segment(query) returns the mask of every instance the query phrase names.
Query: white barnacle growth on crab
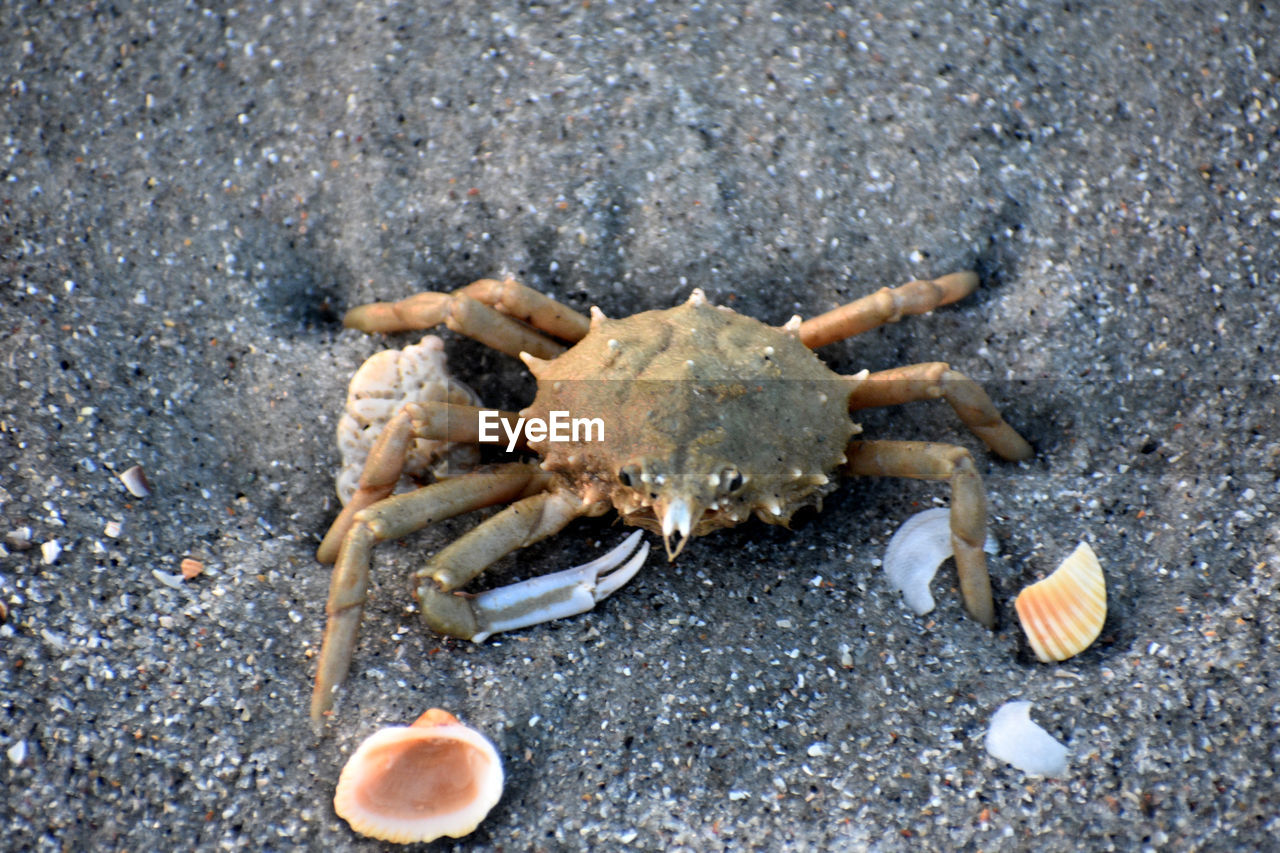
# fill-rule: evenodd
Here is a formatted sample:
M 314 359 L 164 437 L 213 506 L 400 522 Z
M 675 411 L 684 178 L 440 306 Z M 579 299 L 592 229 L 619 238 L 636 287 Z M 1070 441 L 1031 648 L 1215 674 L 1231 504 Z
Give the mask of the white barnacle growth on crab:
M 400 350 L 385 350 L 374 354 L 361 365 L 350 381 L 344 411 L 336 428 L 337 442 L 342 462 L 335 484 L 339 498 L 345 506 L 358 488 L 360 477 L 373 444 L 391 419 L 408 403 L 441 402 L 479 406 L 476 393 L 448 373 L 442 339 L 427 334 L 418 343 Z M 456 475 L 474 467 L 479 461 L 478 449 L 473 445 L 437 440 L 417 439 L 407 449 L 397 491 L 416 488 L 424 480 L 445 475 Z

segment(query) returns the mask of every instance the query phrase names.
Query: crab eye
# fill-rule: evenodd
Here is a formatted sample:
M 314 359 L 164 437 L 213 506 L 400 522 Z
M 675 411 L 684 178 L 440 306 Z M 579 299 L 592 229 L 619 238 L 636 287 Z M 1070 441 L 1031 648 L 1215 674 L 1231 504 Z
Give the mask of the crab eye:
M 725 484 L 725 488 L 728 493 L 733 493 L 740 489 L 744 483 L 744 479 L 741 474 L 735 469 L 731 468 L 725 470 L 721 476 L 721 482 Z
M 621 468 L 618 473 L 618 481 L 625 487 L 631 488 L 637 485 L 640 479 L 640 473 L 638 467 L 634 465 L 628 465 Z

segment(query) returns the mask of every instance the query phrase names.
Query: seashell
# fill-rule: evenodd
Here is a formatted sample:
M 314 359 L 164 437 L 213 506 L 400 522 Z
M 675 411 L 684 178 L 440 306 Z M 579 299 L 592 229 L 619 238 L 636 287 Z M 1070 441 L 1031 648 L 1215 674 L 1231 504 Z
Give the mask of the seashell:
M 143 498 L 149 496 L 151 489 L 144 470 L 140 465 L 135 465 L 117 475 L 131 495 L 138 498 Z
M 1048 577 L 1024 589 L 1017 597 L 1015 605 L 1021 624 L 1038 659 L 1043 662 L 1062 661 L 1074 656 L 1091 645 L 1100 633 L 1106 618 L 1106 590 L 1105 581 L 1099 561 L 1089 545 L 1082 542 Z
M 1028 774 L 1052 777 L 1059 777 L 1066 773 L 1068 749 L 1030 719 L 1031 701 L 1019 700 L 1005 703 L 992 715 L 985 741 L 986 749 L 994 758 L 1008 763 Z
M 928 587 L 941 564 L 953 555 L 949 508 L 933 508 L 915 514 L 906 520 L 893 535 L 885 551 L 883 567 L 890 585 L 902 594 L 906 604 L 918 615 L 930 612 L 936 604 Z M 989 534 L 983 548 L 988 554 L 998 553 L 995 538 Z
M 335 811 L 358 833 L 394 843 L 426 842 L 443 836 L 460 837 L 473 831 L 501 797 L 504 776 L 500 757 L 489 740 L 441 709 L 429 709 L 411 726 L 386 727 L 367 738 L 354 752 L 341 773 L 334 799 Z
M 476 393 L 448 374 L 442 339 L 426 334 L 419 343 L 400 350 L 386 350 L 373 355 L 361 365 L 350 381 L 345 409 L 337 428 L 337 441 L 342 460 L 336 483 L 339 499 L 345 505 L 355 492 L 370 449 L 385 425 L 406 403 L 448 402 L 470 405 L 481 405 Z M 429 476 L 457 475 L 478 464 L 480 451 L 474 446 L 438 441 L 417 440 L 407 456 L 398 490 L 416 487 L 415 479 Z

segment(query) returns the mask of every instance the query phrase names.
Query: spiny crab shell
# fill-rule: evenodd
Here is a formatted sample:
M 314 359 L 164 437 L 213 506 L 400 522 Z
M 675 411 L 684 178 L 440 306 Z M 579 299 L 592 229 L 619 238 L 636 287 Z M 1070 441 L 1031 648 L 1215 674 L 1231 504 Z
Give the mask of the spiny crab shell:
M 542 468 L 563 475 L 584 501 L 610 503 L 627 523 L 663 534 L 669 555 L 677 554 L 689 538 L 741 522 L 753 513 L 765 522 L 785 525 L 799 507 L 820 506 L 822 497 L 836 487 L 827 475 L 843 462 L 849 439 L 861 430 L 849 416 L 849 395 L 865 375 L 846 377 L 834 373 L 798 339 L 798 319 L 779 328 L 709 303 L 699 290 L 684 305 L 614 320 L 594 311 L 590 332 L 570 350 L 551 361 L 523 357 L 539 382 L 536 398 L 520 415 L 548 419 L 553 411 L 569 411 L 576 417 L 600 418 L 605 425 L 603 441 L 531 441 L 528 447 L 543 456 Z M 670 536 L 678 531 L 681 539 L 673 552 Z

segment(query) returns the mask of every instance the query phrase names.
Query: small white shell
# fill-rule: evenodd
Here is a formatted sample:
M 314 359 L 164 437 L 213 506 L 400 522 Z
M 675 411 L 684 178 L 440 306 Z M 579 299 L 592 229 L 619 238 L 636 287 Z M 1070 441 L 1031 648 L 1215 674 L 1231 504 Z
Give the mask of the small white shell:
M 885 552 L 883 566 L 890 585 L 903 594 L 904 602 L 918 615 L 930 612 L 936 604 L 928 587 L 941 564 L 953 555 L 954 551 L 951 537 L 949 508 L 933 508 L 917 513 L 906 520 L 893 535 Z M 994 538 L 989 534 L 983 549 L 988 553 L 996 553 L 997 547 Z
M 1082 542 L 1048 577 L 1023 589 L 1015 601 L 1015 607 L 1024 631 L 1038 659 L 1043 662 L 1063 661 L 1090 647 L 1100 633 L 1106 619 L 1107 601 L 1105 580 L 1099 561 L 1089 545 Z
M 1030 719 L 1029 713 L 1032 705 L 1031 701 L 1019 700 L 1005 703 L 993 715 L 990 721 L 985 743 L 988 753 L 997 759 L 1008 763 L 1028 774 L 1052 777 L 1060 777 L 1066 773 L 1069 750 Z
M 143 468 L 139 465 L 135 465 L 117 475 L 131 495 L 138 498 L 147 497 L 150 493 L 150 486 Z
M 384 426 L 408 402 L 448 402 L 480 406 L 478 396 L 469 388 L 448 375 L 442 339 L 428 334 L 419 343 L 400 350 L 387 350 L 375 354 L 362 364 L 350 381 L 345 409 L 337 428 L 337 441 L 342 461 L 336 485 L 338 495 L 344 506 L 355 492 L 370 449 Z M 415 479 L 446 472 L 459 473 L 479 463 L 478 449 L 474 446 L 438 441 L 418 440 L 406 458 L 399 490 L 416 487 Z
M 374 733 L 357 748 L 343 769 L 334 798 L 335 811 L 360 834 L 401 844 L 430 841 L 443 836 L 460 837 L 473 831 L 501 797 L 504 779 L 501 760 L 491 741 L 441 709 L 429 709 L 411 726 L 388 727 Z

